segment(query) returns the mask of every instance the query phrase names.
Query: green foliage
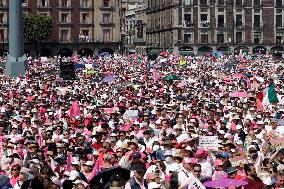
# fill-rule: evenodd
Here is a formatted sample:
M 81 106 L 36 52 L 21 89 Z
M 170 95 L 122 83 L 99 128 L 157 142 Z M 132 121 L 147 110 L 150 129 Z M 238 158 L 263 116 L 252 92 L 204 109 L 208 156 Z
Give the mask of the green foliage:
M 52 18 L 48 16 L 42 15 L 28 15 L 23 17 L 23 23 L 24 37 L 25 41 L 38 41 L 47 40 L 51 38 L 52 30 Z

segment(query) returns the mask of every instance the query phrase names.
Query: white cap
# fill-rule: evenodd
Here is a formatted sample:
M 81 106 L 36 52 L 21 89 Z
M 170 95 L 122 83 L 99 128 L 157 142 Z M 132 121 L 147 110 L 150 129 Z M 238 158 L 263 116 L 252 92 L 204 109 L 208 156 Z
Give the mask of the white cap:
M 79 172 L 75 170 L 72 170 L 70 173 L 69 180 L 75 180 L 78 176 L 79 178 Z
M 91 161 L 86 161 L 88 162 L 84 163 L 84 165 L 91 166 L 93 166 L 95 164 Z
M 156 189 L 160 187 L 161 185 L 162 184 L 158 184 L 155 182 L 150 182 L 148 185 L 148 189 Z

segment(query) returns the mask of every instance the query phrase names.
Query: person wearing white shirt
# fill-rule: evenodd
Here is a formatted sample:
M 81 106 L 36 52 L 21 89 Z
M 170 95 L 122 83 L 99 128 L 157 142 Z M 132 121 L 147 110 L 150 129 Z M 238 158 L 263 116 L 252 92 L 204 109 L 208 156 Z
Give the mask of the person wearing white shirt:
M 179 171 L 178 176 L 178 181 L 180 186 L 181 186 L 185 185 L 187 181 L 193 179 L 194 177 L 193 172 L 192 174 L 191 170 L 192 172 L 190 163 L 189 159 L 185 159 L 182 164 L 183 166 L 183 168 Z

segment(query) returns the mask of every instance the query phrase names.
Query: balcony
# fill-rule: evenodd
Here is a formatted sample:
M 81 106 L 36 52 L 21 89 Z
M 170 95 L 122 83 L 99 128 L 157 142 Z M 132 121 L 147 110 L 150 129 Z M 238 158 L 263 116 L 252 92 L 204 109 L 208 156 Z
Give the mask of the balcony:
M 133 41 L 133 43 L 138 44 L 142 44 L 146 43 L 145 39 L 143 38 L 134 38 Z
M 102 11 L 114 11 L 115 9 L 115 7 L 113 6 L 101 6 L 98 8 Z
M 70 3 L 66 4 L 60 4 L 58 8 L 58 9 L 65 10 L 69 10 L 73 8 Z
M 60 21 L 62 22 L 57 23 L 58 25 L 63 26 L 71 26 L 74 24 L 70 21 Z
M 48 10 L 46 9 L 50 10 L 53 8 L 48 5 L 39 5 L 38 4 L 37 9 L 42 10 Z
M 100 25 L 103 27 L 111 27 L 115 25 L 113 22 L 100 22 Z
M 91 11 L 95 8 L 92 6 L 82 6 L 81 4 L 80 8 L 81 10 L 86 11 Z
M 243 30 L 244 29 L 244 25 L 236 25 L 235 29 L 236 27 L 236 30 Z
M 93 23 L 88 20 L 81 20 L 80 25 L 85 26 L 93 26 Z

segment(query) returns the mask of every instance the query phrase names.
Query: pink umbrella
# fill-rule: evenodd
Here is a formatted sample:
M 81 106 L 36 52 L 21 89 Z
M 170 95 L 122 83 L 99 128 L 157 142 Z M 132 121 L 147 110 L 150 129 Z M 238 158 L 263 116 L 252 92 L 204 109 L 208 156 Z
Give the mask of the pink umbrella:
M 248 182 L 240 180 L 235 179 L 231 179 L 225 178 L 227 179 L 223 179 L 212 181 L 206 182 L 203 184 L 205 187 L 216 188 L 224 188 L 233 187 L 244 186 L 248 184 Z
M 235 78 L 239 78 L 246 77 L 242 74 L 235 74 L 231 77 Z
M 238 98 L 242 97 L 246 98 L 247 96 L 247 98 L 252 96 L 251 95 L 245 92 L 241 91 L 236 91 L 229 94 L 230 97 L 234 97 Z

